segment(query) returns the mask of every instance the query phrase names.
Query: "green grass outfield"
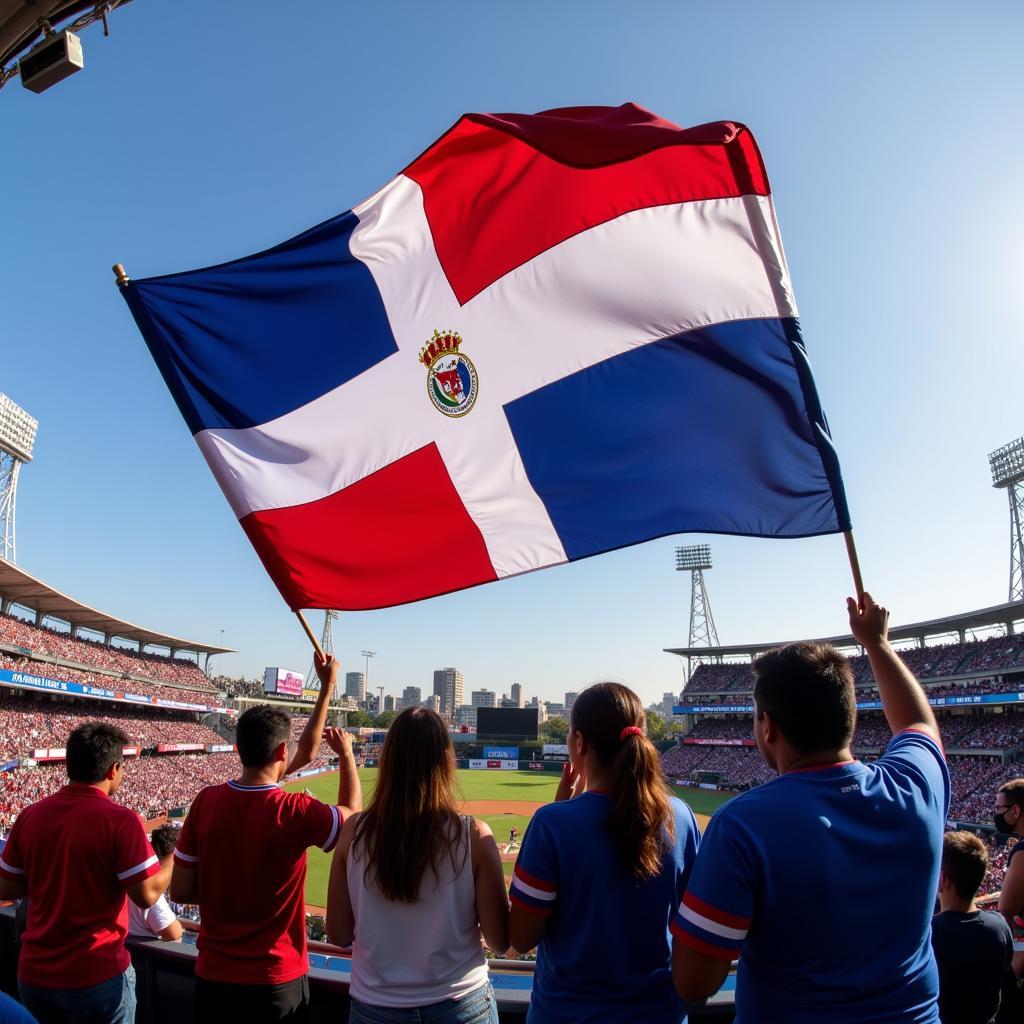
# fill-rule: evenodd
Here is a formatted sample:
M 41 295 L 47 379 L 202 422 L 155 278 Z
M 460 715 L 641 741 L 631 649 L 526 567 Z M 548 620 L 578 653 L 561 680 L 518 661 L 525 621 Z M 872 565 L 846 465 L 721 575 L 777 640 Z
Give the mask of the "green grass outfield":
M 517 801 L 548 802 L 553 799 L 559 776 L 555 773 L 460 770 L 457 775 L 460 791 L 464 800 Z M 314 848 L 309 850 L 306 890 L 306 900 L 309 905 L 325 907 L 331 855 Z M 676 794 L 687 802 L 696 814 L 711 815 L 732 795 L 715 791 L 675 788 Z M 292 792 L 307 789 L 324 802 L 334 802 L 337 797 L 338 776 L 332 773 L 301 779 L 285 787 Z M 528 815 L 499 813 L 480 816 L 491 826 L 499 843 L 507 843 L 510 827 L 517 827 L 521 838 L 529 821 Z M 370 798 L 376 778 L 377 768 L 359 770 L 364 793 L 364 802 Z M 510 874 L 513 866 L 511 862 L 505 862 L 505 874 Z

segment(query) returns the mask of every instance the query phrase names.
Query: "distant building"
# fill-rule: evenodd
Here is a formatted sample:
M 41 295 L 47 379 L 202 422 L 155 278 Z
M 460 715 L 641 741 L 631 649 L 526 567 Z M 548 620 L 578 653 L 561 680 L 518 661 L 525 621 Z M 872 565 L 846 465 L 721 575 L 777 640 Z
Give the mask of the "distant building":
M 477 707 L 472 705 L 463 705 L 458 706 L 455 712 L 454 721 L 456 725 L 466 725 L 475 728 L 477 724 Z
M 453 667 L 442 668 L 433 672 L 433 694 L 440 698 L 440 713 L 447 718 L 452 719 L 456 708 L 463 703 L 464 680 L 461 672 Z
M 358 703 L 364 702 L 366 698 L 366 688 L 365 673 L 357 671 L 355 672 L 347 672 L 345 676 L 345 695 L 351 697 Z
M 420 687 L 412 686 L 408 686 L 403 689 L 401 700 L 402 707 L 408 707 L 419 706 L 422 702 L 422 695 Z
M 495 692 L 485 689 L 471 692 L 471 706 L 475 708 L 481 707 L 492 708 L 497 706 L 497 700 Z
M 538 724 L 545 722 L 548 717 L 548 707 L 547 702 L 541 700 L 538 696 L 533 696 L 526 706 L 530 708 L 537 708 L 538 712 Z
M 436 694 L 429 695 L 423 700 L 422 705 L 431 709 L 440 714 L 441 712 L 441 698 Z
M 669 692 L 663 693 L 661 707 L 661 714 L 670 722 L 673 716 L 673 709 L 676 703 L 676 694 Z
M 394 696 L 390 695 L 386 695 L 384 699 L 384 711 L 396 711 L 396 700 Z
M 564 707 L 566 711 L 571 711 L 576 699 L 579 695 L 578 692 L 566 692 L 565 697 Z
M 524 700 L 522 686 L 520 683 L 511 683 L 510 696 L 511 706 L 518 708 L 524 708 Z
M 369 714 L 378 714 L 380 710 L 379 703 L 379 697 L 375 694 L 367 694 L 364 702 L 363 703 L 363 709 Z

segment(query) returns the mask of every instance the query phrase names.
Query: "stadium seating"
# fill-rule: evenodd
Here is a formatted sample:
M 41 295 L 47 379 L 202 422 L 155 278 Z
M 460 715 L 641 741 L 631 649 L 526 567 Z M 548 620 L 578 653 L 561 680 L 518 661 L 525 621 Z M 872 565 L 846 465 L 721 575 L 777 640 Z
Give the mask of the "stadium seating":
M 41 626 L 37 626 L 10 615 L 0 615 L 0 642 L 26 648 L 34 652 L 142 678 L 209 693 L 215 692 L 203 672 L 195 662 L 186 659 L 172 658 L 115 647 Z
M 746 788 L 771 779 L 775 774 L 764 764 L 755 748 L 727 745 L 741 739 L 753 739 L 752 717 L 731 715 L 718 717 L 701 716 L 687 735 L 687 739 L 700 740 L 701 744 L 685 745 L 662 755 L 663 768 L 670 778 L 693 782 L 700 771 L 720 772 L 723 787 L 737 789 Z M 989 820 L 994 791 L 1001 782 L 1024 775 L 1024 764 L 1011 761 L 1005 765 L 1001 754 L 997 756 L 973 755 L 950 755 L 949 763 L 953 784 L 950 819 L 985 823 Z M 972 709 L 966 713 L 939 713 L 937 717 L 945 748 L 949 751 L 978 750 L 1016 751 L 1024 741 L 1024 709 L 1012 708 L 998 714 Z M 859 716 L 852 746 L 856 755 L 870 758 L 878 755 L 892 737 L 884 715 L 868 713 Z M 707 745 L 722 740 L 722 746 Z
M 26 756 L 36 747 L 63 748 L 73 729 L 83 721 L 83 715 L 118 726 L 126 732 L 133 744 L 144 748 L 166 743 L 203 744 L 223 744 L 223 737 L 196 720 L 196 716 L 186 713 L 154 712 L 145 716 L 133 706 L 124 707 L 111 702 L 98 702 L 87 710 L 76 702 L 12 697 L 5 695 L 0 696 L 0 761 Z
M 208 705 L 219 702 L 218 696 L 206 689 L 196 690 L 186 687 L 155 683 L 132 678 L 117 677 L 33 660 L 0 652 L 0 668 L 52 678 L 65 682 L 79 683 L 116 691 L 126 691 L 136 695 L 159 698 L 187 703 Z
M 898 652 L 915 676 L 924 682 L 929 679 L 980 672 L 995 673 L 1024 668 L 1024 635 L 994 637 L 978 641 L 905 649 Z M 698 665 L 683 691 L 685 700 L 698 694 L 748 692 L 752 689 L 753 677 L 749 662 L 737 663 L 706 663 Z M 868 659 L 863 655 L 850 658 L 857 688 L 873 687 L 874 683 Z M 952 693 L 972 693 L 993 692 L 993 687 L 1003 687 L 992 679 L 959 683 L 949 688 Z M 707 703 L 703 696 L 700 702 Z
M 222 745 L 229 741 L 199 721 L 197 714 L 120 704 L 113 701 L 59 699 L 11 696 L 8 691 L 0 691 L 0 764 L 29 756 L 35 748 L 64 748 L 71 731 L 87 719 L 108 722 L 124 730 L 132 743 L 143 749 L 143 755 L 129 758 L 117 800 L 142 814 L 188 804 L 203 786 L 226 780 L 238 772 L 238 759 L 234 753 L 171 753 L 148 755 L 159 744 L 183 744 Z M 0 833 L 9 828 L 22 807 L 55 791 L 67 781 L 63 763 L 56 762 L 0 773 Z M 308 768 L 328 768 L 335 754 L 324 744 Z M 298 716 L 292 721 L 291 736 L 297 740 L 309 718 Z

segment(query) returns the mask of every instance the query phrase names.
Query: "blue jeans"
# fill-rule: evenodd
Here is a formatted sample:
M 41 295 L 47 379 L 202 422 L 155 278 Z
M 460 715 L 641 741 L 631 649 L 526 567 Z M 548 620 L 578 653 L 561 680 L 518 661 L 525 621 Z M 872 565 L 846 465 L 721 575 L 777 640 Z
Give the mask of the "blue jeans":
M 45 988 L 27 984 L 18 980 L 21 1001 L 40 1024 L 134 1024 L 136 1005 L 134 968 L 130 965 L 125 972 L 97 985 L 85 988 L 69 989 Z
M 369 1006 L 354 999 L 350 1000 L 349 1024 L 499 1024 L 498 1010 L 492 987 L 489 982 L 458 1000 L 450 999 L 417 1008 L 393 1008 Z

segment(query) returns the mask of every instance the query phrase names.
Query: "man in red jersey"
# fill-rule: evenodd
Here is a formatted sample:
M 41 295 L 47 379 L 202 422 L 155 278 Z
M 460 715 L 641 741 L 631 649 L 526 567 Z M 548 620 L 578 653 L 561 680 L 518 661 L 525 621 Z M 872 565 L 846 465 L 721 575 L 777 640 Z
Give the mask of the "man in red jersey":
M 23 1003 L 41 1024 L 90 1021 L 100 1024 L 131 1024 L 135 1013 L 135 976 L 125 944 L 128 919 L 126 895 L 140 908 L 153 906 L 168 883 L 170 866 L 161 869 L 137 814 L 109 799 L 121 785 L 126 735 L 119 729 L 103 723 L 87 723 L 72 731 L 66 746 L 66 766 L 70 782 L 57 793 L 25 808 L 16 820 L 0 861 L 0 899 L 28 897 L 28 910 L 18 969 L 19 992 Z
M 294 758 L 289 749 L 290 720 L 285 713 L 265 704 L 246 711 L 237 721 L 236 742 L 242 768 L 239 779 L 203 789 L 193 802 L 177 845 L 170 894 L 174 902 L 199 904 L 201 920 L 197 945 L 195 1021 L 220 1023 L 235 1016 L 249 1024 L 281 1020 L 304 1021 L 309 999 L 304 893 L 307 848 L 315 845 L 328 852 L 334 849 L 344 817 L 361 808 L 361 790 L 349 735 L 332 728 L 323 733 L 329 746 L 340 756 L 337 806 L 325 804 L 303 793 L 287 793 L 279 786 Z M 339 668 L 333 657 L 316 666 L 324 695 L 333 692 Z M 320 742 L 314 735 L 313 754 Z

